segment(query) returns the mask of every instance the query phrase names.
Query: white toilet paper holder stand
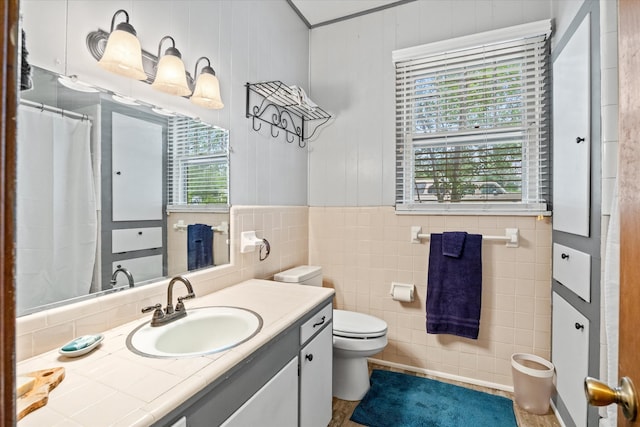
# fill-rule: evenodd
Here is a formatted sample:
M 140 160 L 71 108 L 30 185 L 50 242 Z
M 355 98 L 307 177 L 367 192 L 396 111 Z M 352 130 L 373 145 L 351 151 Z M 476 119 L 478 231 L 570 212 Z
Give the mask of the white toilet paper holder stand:
M 409 292 L 410 301 L 414 301 L 415 285 L 411 284 L 407 284 L 392 282 L 391 284 L 390 293 L 391 297 L 392 295 L 392 299 L 396 300 L 396 296 L 397 296 L 396 290 L 400 291 L 403 290 L 408 290 Z M 406 292 L 402 292 L 403 295 Z

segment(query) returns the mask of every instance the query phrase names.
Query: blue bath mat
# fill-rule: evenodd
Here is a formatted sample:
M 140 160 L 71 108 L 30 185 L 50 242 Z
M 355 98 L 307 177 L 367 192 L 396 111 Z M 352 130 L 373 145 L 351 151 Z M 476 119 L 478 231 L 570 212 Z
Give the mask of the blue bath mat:
M 384 370 L 373 370 L 371 377 L 371 387 L 351 416 L 351 421 L 373 427 L 517 427 L 512 400 L 504 397 L 493 395 L 438 381 Z

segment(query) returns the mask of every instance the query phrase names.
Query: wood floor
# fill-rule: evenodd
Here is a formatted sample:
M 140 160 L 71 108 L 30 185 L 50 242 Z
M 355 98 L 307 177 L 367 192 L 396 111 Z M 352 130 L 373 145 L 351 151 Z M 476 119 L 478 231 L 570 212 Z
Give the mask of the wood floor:
M 537 415 L 531 414 L 518 407 L 514 401 L 514 411 L 516 418 L 519 427 L 561 427 L 555 415 L 551 410 L 545 415 Z M 350 421 L 350 418 L 359 401 L 346 401 L 335 398 L 333 400 L 333 414 L 332 419 L 328 427 L 360 427 L 363 425 Z M 506 397 L 512 399 L 512 393 L 468 384 L 430 376 L 419 373 L 370 364 L 370 369 L 382 369 L 404 373 L 423 377 L 430 378 L 489 393 Z M 400 426 L 388 426 L 391 427 L 402 427 Z

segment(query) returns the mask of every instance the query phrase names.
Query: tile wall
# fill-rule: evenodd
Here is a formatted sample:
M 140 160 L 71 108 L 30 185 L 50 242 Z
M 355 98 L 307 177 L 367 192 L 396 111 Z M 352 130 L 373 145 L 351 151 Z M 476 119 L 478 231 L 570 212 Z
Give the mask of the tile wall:
M 271 206 L 267 207 L 233 207 L 230 214 L 232 242 L 231 251 L 231 264 L 188 274 L 197 295 L 201 296 L 251 278 L 271 279 L 276 272 L 308 262 L 308 208 L 292 206 Z M 20 361 L 60 346 L 80 335 L 102 332 L 133 320 L 145 318 L 150 315 L 141 313 L 141 308 L 158 303 L 165 304 L 167 295 L 167 279 L 154 284 L 142 286 L 134 289 L 24 316 L 17 319 L 16 334 L 16 361 Z M 259 252 L 240 253 L 239 237 L 241 231 L 255 230 L 257 236 L 267 238 L 272 246 L 270 256 L 264 261 L 259 261 Z
M 310 207 L 309 212 L 309 264 L 323 266 L 324 286 L 336 288 L 336 307 L 375 315 L 385 320 L 389 325 L 387 349 L 373 358 L 467 379 L 472 382 L 487 383 L 508 387 L 512 385 L 510 357 L 513 352 L 533 353 L 549 360 L 551 337 L 551 227 L 549 218 L 539 221 L 534 217 L 396 215 L 393 207 Z M 446 335 L 432 335 L 425 332 L 425 304 L 429 243 L 414 244 L 410 243 L 410 227 L 420 225 L 423 233 L 461 230 L 488 235 L 503 235 L 506 228 L 518 227 L 520 231 L 520 248 L 508 248 L 501 242 L 483 242 L 483 289 L 480 333 L 478 341 Z M 392 300 L 389 294 L 391 281 L 416 284 L 417 298 L 413 303 L 403 303 Z
M 392 207 L 271 207 L 233 207 L 231 213 L 231 233 L 233 237 L 231 264 L 207 271 L 190 273 L 197 295 L 204 295 L 250 278 L 271 278 L 275 273 L 297 265 L 308 263 L 323 266 L 324 285 L 336 289 L 336 307 L 377 315 L 389 324 L 389 346 L 375 358 L 416 368 L 461 377 L 470 381 L 507 387 L 511 385 L 510 355 L 515 352 L 531 353 L 550 358 L 551 303 L 550 298 L 551 253 L 551 226 L 547 219 L 540 221 L 530 217 L 396 215 Z M 424 233 L 460 230 L 488 235 L 502 235 L 505 228 L 520 228 L 521 243 L 519 248 L 507 248 L 500 242 L 484 242 L 483 247 L 483 294 L 480 336 L 477 341 L 445 335 L 428 335 L 425 331 L 425 302 L 429 243 L 410 244 L 411 225 L 420 225 Z M 22 360 L 59 346 L 76 336 L 104 331 L 130 321 L 146 317 L 139 312 L 142 307 L 166 300 L 166 281 L 156 284 L 22 317 L 17 322 L 17 361 Z M 256 230 L 257 236 L 267 238 L 271 245 L 271 254 L 264 262 L 259 261 L 257 252 L 242 254 L 238 251 L 240 231 Z M 390 299 L 389 290 L 392 281 L 416 284 L 418 298 L 412 303 L 401 303 Z

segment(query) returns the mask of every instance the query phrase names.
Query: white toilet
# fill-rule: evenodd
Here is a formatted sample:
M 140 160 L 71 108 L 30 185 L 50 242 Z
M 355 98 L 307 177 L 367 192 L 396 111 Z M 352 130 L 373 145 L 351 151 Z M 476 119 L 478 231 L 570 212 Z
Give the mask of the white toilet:
M 349 311 L 333 309 L 333 395 L 340 399 L 353 401 L 362 399 L 370 387 L 367 361 L 367 357 L 375 355 L 384 349 L 387 344 L 387 325 L 385 321 L 370 315 Z M 300 266 L 279 273 L 274 276 L 275 281 L 315 286 L 322 286 L 322 268 L 317 266 Z

